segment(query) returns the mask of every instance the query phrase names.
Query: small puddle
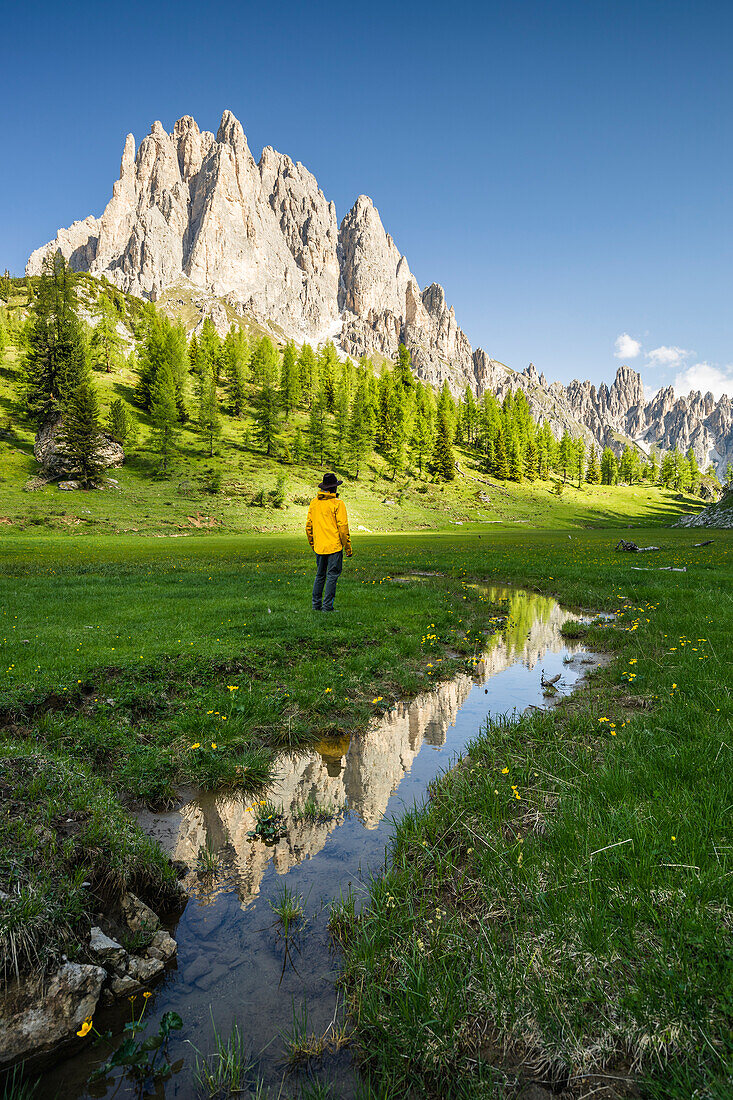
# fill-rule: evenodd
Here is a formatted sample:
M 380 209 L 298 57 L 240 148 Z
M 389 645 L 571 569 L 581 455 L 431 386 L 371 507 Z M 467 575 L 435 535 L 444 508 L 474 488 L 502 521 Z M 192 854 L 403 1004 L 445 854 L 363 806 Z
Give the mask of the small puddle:
M 431 780 L 450 766 L 489 715 L 520 713 L 526 708 L 553 705 L 542 693 L 541 670 L 549 681 L 560 673 L 558 699 L 602 659 L 559 633 L 566 621 L 588 621 L 588 617 L 563 610 L 553 599 L 519 590 L 487 586 L 484 591 L 491 605 L 504 601 L 506 620 L 470 673 L 463 671 L 409 701 L 398 703 L 360 734 L 316 746 L 317 750 L 280 759 L 278 778 L 264 796 L 284 811 L 284 837 L 269 845 L 251 836 L 255 821 L 252 799 L 208 794 L 192 798 L 174 813 L 141 815 L 142 826 L 187 868 L 183 881 L 190 898 L 173 932 L 178 942 L 178 956 L 148 1006 L 153 1021 L 170 1009 L 179 1013 L 185 1024 L 170 1047 L 171 1060 L 185 1059 L 183 1068 L 167 1083 L 163 1097 L 196 1097 L 193 1080 L 194 1046 L 208 1054 L 213 1048 L 213 1024 L 225 1039 L 236 1020 L 265 1082 L 282 1097 L 297 1095 L 297 1078 L 287 1075 L 282 1032 L 291 1030 L 295 1013 L 310 1033 L 324 1033 L 337 1011 L 336 980 L 338 968 L 327 927 L 329 903 L 351 888 L 363 899 L 366 879 L 381 870 L 394 819 L 425 794 Z M 44 1078 L 45 1094 L 67 1097 L 108 1096 L 104 1085 L 83 1085 L 97 1060 L 88 1049 L 57 1067 Z M 285 885 L 305 900 L 305 924 L 287 952 L 270 907 Z M 347 1051 L 325 1063 L 318 1074 L 340 1098 L 354 1095 L 354 1074 Z M 200 852 L 216 853 L 216 870 L 207 872 L 201 867 Z M 316 804 L 324 812 L 320 820 L 305 816 Z

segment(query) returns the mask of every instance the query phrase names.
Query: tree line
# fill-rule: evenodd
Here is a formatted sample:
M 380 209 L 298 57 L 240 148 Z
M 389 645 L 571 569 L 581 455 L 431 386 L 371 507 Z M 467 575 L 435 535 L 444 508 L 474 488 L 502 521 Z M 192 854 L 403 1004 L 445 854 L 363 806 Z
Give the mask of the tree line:
M 508 393 L 501 403 L 489 392 L 477 400 L 469 387 L 457 401 L 446 382 L 439 391 L 415 378 L 408 350 L 401 344 L 395 359 L 376 372 L 370 359 L 341 360 L 331 341 L 318 350 L 289 343 L 279 350 L 269 337 L 249 338 L 234 326 L 222 339 L 209 317 L 188 340 L 184 329 L 147 303 L 135 313 L 136 346 L 125 359 L 136 380 L 133 401 L 150 419 L 149 449 L 156 455 L 160 470 L 165 476 L 174 464 L 184 426 L 198 432 L 205 456 L 212 457 L 220 447 L 224 415 L 239 423 L 241 444 L 284 462 L 335 466 L 359 478 L 372 451 L 380 454 L 393 478 L 409 468 L 447 482 L 456 476 L 455 444 L 474 453 L 479 469 L 496 478 L 518 482 L 557 477 L 563 482 L 618 484 L 644 480 L 680 489 L 696 489 L 701 477 L 692 450 L 685 456 L 672 451 L 661 459 L 653 452 L 643 463 L 636 448 L 625 446 L 619 459 L 608 446 L 601 453 L 567 431 L 557 440 L 548 422 L 534 419 L 524 392 Z M 103 426 L 93 371 L 117 371 L 126 357 L 117 329 L 121 307 L 113 295 L 100 294 L 95 305 L 95 326 L 89 331 L 80 319 L 74 277 L 59 253 L 47 259 L 36 288 L 22 336 L 24 354 L 19 377 L 19 398 L 25 415 L 37 426 L 61 415 L 63 443 L 74 458 L 84 482 L 92 485 L 100 474 L 96 453 L 103 430 L 128 447 L 135 439 L 138 419 L 124 400 L 114 399 Z M 0 352 L 4 334 L 0 316 Z

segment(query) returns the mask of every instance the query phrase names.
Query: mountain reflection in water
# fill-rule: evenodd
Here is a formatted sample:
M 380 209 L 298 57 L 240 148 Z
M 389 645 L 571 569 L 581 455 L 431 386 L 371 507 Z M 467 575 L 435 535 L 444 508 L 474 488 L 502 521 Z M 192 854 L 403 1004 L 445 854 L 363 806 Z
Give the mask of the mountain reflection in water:
M 390 801 L 424 744 L 439 749 L 471 692 L 515 664 L 531 670 L 549 655 L 574 649 L 559 633 L 563 622 L 580 618 L 560 608 L 554 600 L 539 595 L 495 587 L 482 589 L 488 605 L 503 602 L 507 617 L 469 673 L 464 671 L 408 701 L 400 702 L 371 722 L 365 732 L 318 744 L 316 751 L 280 758 L 277 779 L 262 796 L 283 809 L 285 836 L 270 846 L 249 835 L 257 821 L 251 797 L 205 795 L 189 802 L 178 812 L 181 821 L 168 838 L 160 837 L 174 858 L 190 868 L 183 882 L 188 892 L 205 905 L 222 892 L 236 892 L 245 909 L 259 896 L 260 886 L 270 863 L 279 875 L 321 852 L 331 834 L 348 816 L 359 820 L 368 831 L 376 828 L 384 816 Z M 219 853 L 219 868 L 215 876 L 200 875 L 197 866 L 202 847 Z M 326 821 L 303 818 L 304 807 L 315 804 L 333 814 Z M 497 713 L 496 705 L 487 700 L 486 711 Z

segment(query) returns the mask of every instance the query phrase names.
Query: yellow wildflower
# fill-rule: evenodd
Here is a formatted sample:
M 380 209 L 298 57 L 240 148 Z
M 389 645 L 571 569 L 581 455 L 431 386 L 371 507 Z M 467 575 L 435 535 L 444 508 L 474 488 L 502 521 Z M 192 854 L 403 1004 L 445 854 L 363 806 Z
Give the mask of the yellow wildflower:
M 93 1022 L 93 1018 L 90 1016 L 85 1019 L 82 1024 L 80 1029 L 76 1032 L 79 1037 L 85 1037 L 92 1028 Z

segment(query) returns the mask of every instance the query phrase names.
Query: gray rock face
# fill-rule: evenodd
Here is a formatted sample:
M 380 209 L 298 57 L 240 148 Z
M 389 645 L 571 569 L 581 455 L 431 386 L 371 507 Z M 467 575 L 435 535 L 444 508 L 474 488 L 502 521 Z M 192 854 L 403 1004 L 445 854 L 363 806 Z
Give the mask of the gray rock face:
M 37 434 L 34 446 L 34 456 L 43 467 L 45 472 L 53 478 L 78 472 L 68 454 L 60 437 L 63 425 L 61 418 L 42 425 Z M 121 445 L 106 434 L 102 433 L 97 454 L 103 466 L 107 468 L 122 465 L 124 461 L 124 451 Z M 65 488 L 78 487 L 75 482 L 67 482 Z
M 156 121 L 136 152 L 133 135 L 127 135 L 120 173 L 103 216 L 60 231 L 55 240 L 32 254 L 27 265 L 28 274 L 38 274 L 47 251 L 60 249 L 76 269 L 105 275 L 123 290 L 153 299 L 182 278 L 221 297 L 232 295 L 258 318 L 280 326 L 291 336 L 316 340 L 338 321 L 337 219 L 334 205 L 326 201 L 313 176 L 302 166 L 268 148 L 263 151 L 259 164 L 254 161 L 241 126 L 231 112 L 225 110 L 217 135 L 201 131 L 190 115 L 177 120 L 171 135 Z
M 0 1068 L 25 1057 L 46 1053 L 62 1042 L 74 1039 L 84 1020 L 95 1012 L 105 974 L 104 968 L 94 965 L 67 963 L 49 978 L 42 980 L 32 978 L 11 983 L 0 1000 Z

